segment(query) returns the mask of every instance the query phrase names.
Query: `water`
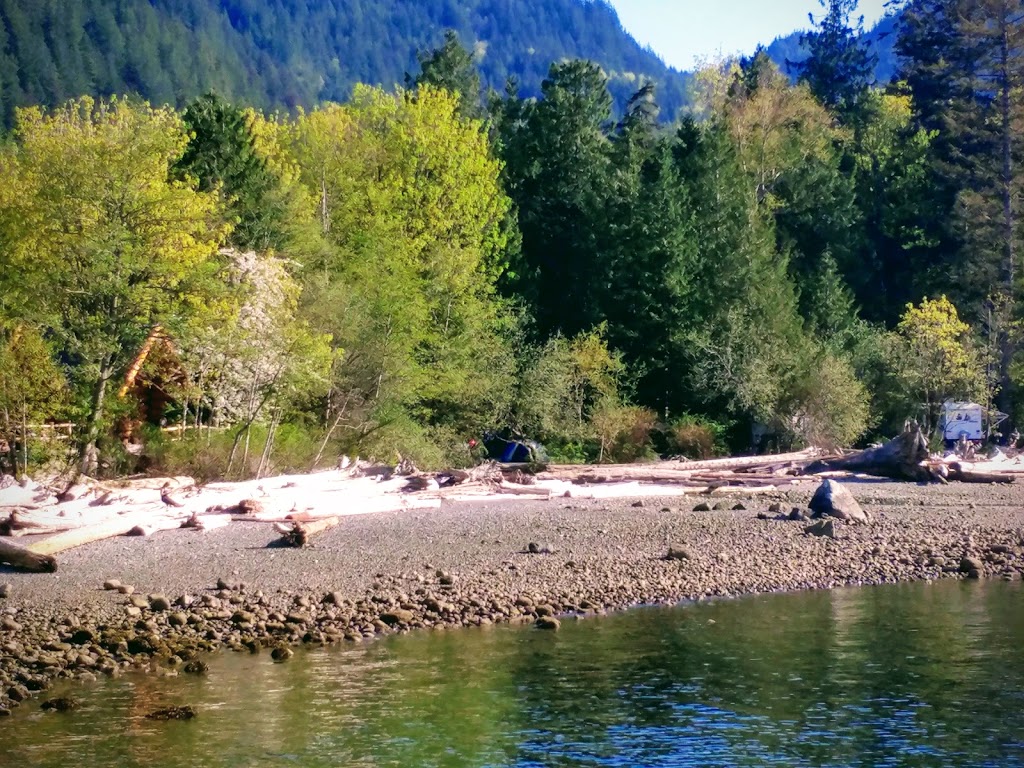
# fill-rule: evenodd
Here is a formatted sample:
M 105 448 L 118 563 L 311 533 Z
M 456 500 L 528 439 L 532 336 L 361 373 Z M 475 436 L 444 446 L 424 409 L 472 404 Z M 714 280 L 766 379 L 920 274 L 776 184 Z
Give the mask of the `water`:
M 161 679 L 137 676 L 56 690 L 82 699 L 83 708 L 69 714 L 45 713 L 30 703 L 0 725 L 0 766 L 300 766 L 977 766 L 1024 766 L 1024 588 L 1017 584 L 952 582 L 751 598 L 672 609 L 650 609 L 566 624 L 557 634 L 512 627 L 406 635 L 363 646 L 301 652 L 287 664 L 272 664 L 267 656 L 224 654 L 213 659 L 208 677 Z M 146 712 L 173 704 L 192 704 L 200 713 L 192 722 L 157 723 L 143 719 Z

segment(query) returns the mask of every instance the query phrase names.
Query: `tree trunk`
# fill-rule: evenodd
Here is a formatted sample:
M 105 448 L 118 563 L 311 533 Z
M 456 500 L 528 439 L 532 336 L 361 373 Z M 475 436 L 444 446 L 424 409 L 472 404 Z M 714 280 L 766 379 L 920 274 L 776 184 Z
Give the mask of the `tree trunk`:
M 22 443 L 22 472 L 26 477 L 28 474 L 28 444 L 29 440 L 27 422 L 27 405 L 23 400 L 22 405 L 21 421 Z M 17 463 L 15 460 L 15 474 L 17 477 Z
M 94 476 L 97 471 L 99 463 L 98 443 L 100 428 L 103 419 L 106 391 L 109 381 L 113 374 L 112 367 L 109 361 L 104 361 L 101 367 L 100 376 L 94 388 L 91 412 L 89 417 L 87 431 L 80 457 L 80 471 L 87 476 Z
M 805 468 L 804 474 L 815 474 L 823 471 L 842 470 L 901 480 L 920 481 L 929 479 L 931 475 L 928 469 L 921 464 L 929 458 L 928 442 L 918 424 L 913 423 L 899 436 L 880 447 L 866 450 L 846 457 L 817 461 Z
M 57 571 L 57 563 L 54 557 L 44 554 L 38 554 L 0 538 L 0 562 L 6 563 L 14 567 L 26 570 L 51 573 Z
M 158 324 L 153 326 L 139 351 L 128 368 L 123 382 L 118 392 L 118 397 L 123 399 L 134 384 L 150 353 L 157 342 L 163 338 L 163 328 Z
M 153 509 L 132 514 L 122 515 L 93 524 L 65 531 L 32 543 L 27 550 L 40 555 L 54 555 L 83 545 L 126 534 L 137 526 L 149 526 L 167 524 L 169 529 L 174 528 L 189 516 L 185 513 L 170 516 L 161 509 Z M 171 520 L 177 521 L 174 525 L 170 525 Z
M 261 480 L 264 472 L 269 464 L 269 460 L 272 450 L 277 428 L 280 420 L 280 411 L 276 411 L 268 428 L 268 432 L 266 438 L 264 448 L 261 455 L 256 478 Z

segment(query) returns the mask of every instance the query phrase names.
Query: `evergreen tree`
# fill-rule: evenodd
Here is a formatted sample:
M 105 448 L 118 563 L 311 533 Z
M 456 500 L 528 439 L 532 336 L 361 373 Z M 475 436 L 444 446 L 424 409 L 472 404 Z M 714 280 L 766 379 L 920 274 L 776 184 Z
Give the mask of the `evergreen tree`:
M 981 318 L 985 306 L 999 306 L 1001 318 L 990 326 L 999 347 L 999 408 L 1009 413 L 1012 405 L 1012 385 L 1010 374 L 1016 343 L 1011 334 L 1012 322 L 1019 312 L 1018 262 L 1021 245 L 1019 188 L 1024 181 L 1019 159 L 1024 151 L 1019 128 L 1024 115 L 1020 94 L 1024 78 L 1024 5 L 1018 0 L 911 0 L 905 9 L 898 49 L 905 59 L 904 71 L 915 99 L 916 117 L 921 126 L 939 131 L 934 143 L 936 177 L 944 193 L 942 214 L 947 219 L 946 250 L 951 256 L 952 290 L 968 317 Z
M 686 327 L 693 286 L 692 273 L 697 247 L 694 228 L 694 206 L 674 160 L 672 136 L 662 136 L 656 123 L 658 113 L 653 86 L 644 85 L 630 101 L 630 108 L 613 137 L 613 192 L 608 203 L 606 244 L 602 262 L 607 264 L 606 281 L 601 301 L 608 324 L 607 336 L 613 347 L 621 352 L 635 380 L 638 401 L 661 412 L 679 413 L 684 399 L 678 383 L 685 378 L 685 362 L 680 331 Z
M 801 42 L 809 52 L 808 58 L 796 65 L 800 82 L 806 82 L 819 102 L 846 122 L 854 121 L 859 108 L 872 82 L 876 59 L 869 51 L 865 41 L 862 15 L 852 27 L 850 17 L 858 5 L 858 0 L 819 0 L 826 13 L 817 23 L 816 28 L 802 36 Z
M 270 170 L 258 151 L 245 113 L 211 92 L 193 101 L 184 111 L 183 120 L 191 135 L 188 146 L 177 165 L 178 172 L 196 177 L 200 192 L 220 192 L 225 200 L 225 207 L 234 224 L 230 242 L 244 250 L 280 249 L 285 245 L 286 236 L 279 190 L 280 182 Z
M 560 332 L 570 337 L 593 327 L 603 319 L 600 298 L 607 280 L 601 255 L 611 171 L 610 143 L 606 132 L 612 105 L 605 76 L 596 64 L 581 60 L 552 65 L 540 101 L 508 104 L 501 122 L 500 144 L 507 169 L 509 193 L 518 208 L 522 243 L 522 274 L 516 289 L 529 301 L 542 336 Z
M 443 45 L 429 53 L 421 52 L 418 56 L 421 72 L 415 79 L 407 73 L 405 78 L 407 85 L 414 89 L 420 85 L 427 85 L 437 88 L 442 88 L 460 96 L 460 114 L 464 117 L 475 119 L 482 117 L 483 113 L 480 76 L 473 56 L 461 43 L 457 32 L 447 29 Z
M 806 84 L 792 85 L 762 51 L 737 72 L 720 119 L 734 141 L 739 162 L 760 205 L 773 217 L 779 250 L 788 254 L 791 271 L 802 296 L 801 310 L 804 317 L 809 317 L 814 308 L 809 304 L 822 259 L 828 254 L 840 264 L 843 274 L 856 275 L 862 270 L 862 230 L 860 213 L 857 209 L 852 176 L 843 166 L 847 132 L 836 128 L 834 118 L 815 100 Z

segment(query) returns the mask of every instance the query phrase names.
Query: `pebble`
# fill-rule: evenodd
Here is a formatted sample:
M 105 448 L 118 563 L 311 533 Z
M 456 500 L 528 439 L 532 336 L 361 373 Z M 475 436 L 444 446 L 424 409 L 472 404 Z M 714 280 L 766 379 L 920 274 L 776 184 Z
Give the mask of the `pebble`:
M 171 603 L 167 597 L 162 594 L 151 594 L 148 599 L 150 609 L 154 611 L 168 611 L 171 607 Z
M 276 662 L 283 662 L 289 660 L 294 656 L 294 652 L 289 648 L 285 646 L 279 646 L 274 648 L 271 654 L 271 658 Z

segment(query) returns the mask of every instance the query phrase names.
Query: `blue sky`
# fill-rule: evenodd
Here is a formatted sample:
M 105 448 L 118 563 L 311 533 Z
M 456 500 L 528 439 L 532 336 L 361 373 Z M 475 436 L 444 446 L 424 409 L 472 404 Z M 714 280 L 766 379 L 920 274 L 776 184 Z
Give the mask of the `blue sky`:
M 753 52 L 758 43 L 769 44 L 775 37 L 809 27 L 808 12 L 819 16 L 824 11 L 817 0 L 610 0 L 626 30 L 642 44 L 648 45 L 670 65 L 680 69 L 691 69 L 697 57 Z M 883 15 L 885 0 L 861 0 L 858 14 L 865 16 L 865 26 L 869 28 Z

